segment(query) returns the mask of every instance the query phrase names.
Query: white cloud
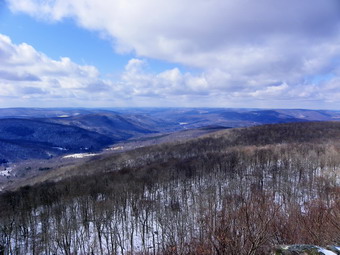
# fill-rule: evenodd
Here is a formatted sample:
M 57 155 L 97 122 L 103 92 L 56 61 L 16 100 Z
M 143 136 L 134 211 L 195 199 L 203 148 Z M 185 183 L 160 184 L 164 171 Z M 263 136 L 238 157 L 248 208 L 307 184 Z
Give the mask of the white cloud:
M 255 1 L 243 0 L 173 0 L 169 1 L 147 0 L 104 0 L 100 1 L 90 0 L 8 0 L 13 11 L 25 12 L 40 18 L 57 21 L 66 17 L 74 18 L 78 24 L 86 28 L 105 32 L 117 42 L 117 50 L 134 50 L 138 55 L 182 63 L 205 68 L 226 66 L 226 68 L 238 69 L 244 67 L 251 68 L 254 63 L 267 64 L 285 62 L 292 58 L 297 52 L 307 58 L 311 50 L 325 38 L 329 39 L 337 31 L 339 23 L 338 6 L 338 0 L 288 0 L 284 1 L 260 0 Z
M 102 79 L 100 74 L 96 68 L 92 66 L 79 65 L 66 58 L 54 60 L 25 43 L 17 45 L 11 42 L 10 38 L 0 34 L 0 104 L 8 106 L 121 106 L 217 106 L 240 107 L 265 107 L 262 101 L 270 99 L 272 104 L 285 99 L 290 107 L 292 98 L 299 99 L 303 102 L 307 99 L 319 100 L 320 102 L 337 103 L 336 99 L 340 96 L 337 85 L 339 81 L 338 77 L 322 80 L 321 85 L 305 83 L 295 86 L 287 82 L 283 82 L 263 73 L 250 75 L 241 74 L 237 76 L 233 73 L 222 69 L 214 68 L 194 74 L 189 72 L 182 72 L 178 67 L 157 73 L 150 72 L 147 60 L 134 58 L 129 61 L 119 79 L 115 81 Z M 318 64 L 310 63 L 308 65 L 313 69 Z
M 95 67 L 91 66 L 82 66 L 72 62 L 69 58 L 62 58 L 59 60 L 52 60 L 42 53 L 38 52 L 31 46 L 24 43 L 17 45 L 12 43 L 9 37 L 0 34 L 0 84 L 1 96 L 5 97 L 30 98 L 40 97 L 43 95 L 46 99 L 58 97 L 63 98 L 73 98 L 79 96 L 85 96 L 94 84 L 97 84 L 97 88 L 110 88 L 110 83 L 100 80 L 99 73 Z
M 198 94 L 203 94 L 208 97 L 206 89 L 208 84 L 204 76 L 202 75 L 195 76 L 189 73 L 183 73 L 177 68 L 175 68 L 158 73 L 152 73 L 145 71 L 148 64 L 144 61 L 139 59 L 131 59 L 126 66 L 125 71 L 122 75 L 121 81 L 126 87 L 130 88 L 129 95 L 132 96 L 146 96 L 162 98 L 169 98 L 180 95 L 187 96 Z
M 286 83 L 276 86 L 269 86 L 264 89 L 255 91 L 250 93 L 250 95 L 255 97 L 264 99 L 262 98 L 277 96 L 282 96 L 283 92 L 286 92 L 289 87 Z
M 297 99 L 324 100 L 337 98 L 338 92 L 327 93 L 330 85 L 323 82 L 312 84 L 306 82 L 307 77 L 320 76 L 338 72 L 337 61 L 340 57 L 340 17 L 338 13 L 340 5 L 338 0 L 287 0 L 283 1 L 263 0 L 173 0 L 169 1 L 147 0 L 7 0 L 11 9 L 15 12 L 23 12 L 38 18 L 50 21 L 58 21 L 64 18 L 72 18 L 79 26 L 104 33 L 114 41 L 116 50 L 120 52 L 134 52 L 138 58 L 155 58 L 198 68 L 202 72 L 197 74 L 183 73 L 177 68 L 156 74 L 145 71 L 145 61 L 138 59 L 133 59 L 128 63 L 120 81 L 114 87 L 115 92 L 126 98 L 144 97 L 154 98 L 150 103 L 158 101 L 154 97 L 169 98 L 182 96 L 183 102 L 192 98 L 191 104 L 195 104 L 195 97 L 205 97 L 208 103 L 210 96 L 219 97 L 210 103 L 229 106 L 236 102 L 250 104 L 269 96 L 272 103 L 281 98 L 293 101 Z M 11 78 L 20 80 L 32 74 L 31 78 L 39 77 L 42 81 L 69 89 L 80 89 L 88 86 L 87 79 L 94 80 L 98 79 L 98 72 L 92 67 L 79 66 L 66 58 L 58 61 L 52 61 L 42 54 L 37 54 L 32 47 L 22 44 L 15 49 L 20 59 L 8 58 L 0 53 L 0 58 L 5 58 L 14 65 L 25 65 L 25 61 L 35 58 L 41 63 L 47 62 L 46 67 L 34 65 L 17 73 Z M 68 73 L 72 71 L 72 76 L 64 80 L 61 76 Z M 51 78 L 45 73 L 50 73 Z
M 116 81 L 102 79 L 100 74 L 96 68 L 92 66 L 79 65 L 64 57 L 58 60 L 54 60 L 25 43 L 17 45 L 13 43 L 9 37 L 0 34 L 0 101 L 2 105 L 13 106 L 33 105 L 42 106 L 122 106 L 132 105 L 149 104 L 161 105 L 165 102 L 172 104 L 174 97 L 196 94 L 200 94 L 200 88 L 205 89 L 206 85 L 204 77 L 183 73 L 177 68 L 158 73 L 147 72 L 148 66 L 146 60 L 136 59 L 131 59 L 127 64 L 120 78 Z

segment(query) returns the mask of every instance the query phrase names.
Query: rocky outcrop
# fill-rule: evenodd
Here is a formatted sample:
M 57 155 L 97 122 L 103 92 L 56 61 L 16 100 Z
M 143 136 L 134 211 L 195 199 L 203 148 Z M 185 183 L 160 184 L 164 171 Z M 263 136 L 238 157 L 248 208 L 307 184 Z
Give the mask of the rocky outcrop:
M 340 246 L 334 246 L 336 245 L 328 246 L 325 248 L 313 245 L 283 245 L 278 247 L 274 250 L 273 255 L 340 255 Z

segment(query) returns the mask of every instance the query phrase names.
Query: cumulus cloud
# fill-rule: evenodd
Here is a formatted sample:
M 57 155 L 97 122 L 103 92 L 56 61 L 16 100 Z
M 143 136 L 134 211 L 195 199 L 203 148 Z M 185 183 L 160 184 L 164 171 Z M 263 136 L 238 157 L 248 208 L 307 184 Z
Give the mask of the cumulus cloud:
M 116 49 L 122 51 L 135 51 L 138 55 L 183 63 L 204 68 L 225 66 L 225 69 L 239 69 L 243 67 L 250 70 L 256 62 L 260 66 L 275 63 L 283 65 L 295 60 L 293 56 L 297 52 L 306 56 L 323 39 L 328 39 L 338 33 L 339 25 L 339 5 L 337 0 L 289 0 L 283 1 L 261 0 L 254 1 L 244 0 L 185 0 L 160 1 L 154 0 L 105 0 L 101 1 L 87 0 L 9 0 L 11 10 L 25 12 L 36 17 L 57 21 L 67 17 L 74 18 L 78 24 L 85 28 L 95 30 L 104 31 L 116 41 Z
M 142 95 L 147 96 L 169 97 L 177 95 L 184 95 L 188 96 L 196 94 L 202 94 L 208 96 L 206 89 L 208 84 L 204 76 L 199 74 L 195 76 L 190 73 L 183 73 L 177 68 L 175 68 L 158 73 L 152 73 L 145 71 L 147 65 L 146 61 L 139 59 L 131 59 L 125 67 L 125 71 L 122 75 L 122 82 L 128 87 L 132 88 L 131 95 L 139 96 Z
M 103 79 L 96 67 L 80 65 L 73 62 L 68 58 L 62 58 L 54 60 L 25 43 L 16 45 L 6 35 L 0 35 L 0 102 L 9 106 L 132 106 L 205 106 L 264 107 L 263 101 L 269 99 L 278 106 L 277 100 L 285 100 L 289 102 L 292 98 L 304 100 L 308 98 L 329 103 L 337 103 L 336 99 L 340 96 L 337 85 L 340 80 L 335 76 L 322 80 L 320 84 L 304 83 L 297 86 L 284 82 L 262 73 L 253 75 L 254 79 L 249 79 L 249 75 L 244 74 L 237 76 L 218 68 L 212 68 L 195 73 L 183 72 L 177 67 L 157 73 L 151 72 L 146 59 L 133 58 L 126 64 L 125 69 L 117 80 Z M 316 63 L 309 63 L 310 68 L 315 68 Z
M 287 0 L 283 1 L 263 0 L 173 0 L 169 1 L 145 0 L 7 0 L 12 11 L 26 13 L 39 19 L 57 22 L 65 18 L 71 18 L 81 27 L 103 33 L 112 39 L 116 50 L 121 53 L 132 52 L 138 57 L 128 63 L 120 81 L 115 86 L 115 91 L 123 97 L 155 97 L 168 98 L 177 96 L 185 101 L 189 98 L 205 97 L 208 105 L 209 96 L 217 96 L 213 103 L 232 106 L 232 102 L 254 102 L 268 97 L 272 100 L 282 99 L 291 100 L 300 99 L 325 100 L 337 97 L 337 88 L 331 88 L 336 81 L 327 81 L 315 83 L 308 82 L 311 77 L 338 73 L 336 65 L 340 56 L 340 5 L 338 0 Z M 50 61 L 44 56 L 35 52 L 30 46 L 23 44 L 15 49 L 22 59 L 15 59 L 15 54 L 10 58 L 4 55 L 9 51 L 0 52 L 0 59 L 7 59 L 8 64 L 25 65 L 25 61 L 36 58 L 41 62 L 48 62 L 44 70 L 36 66 L 12 75 L 6 74 L 7 70 L 3 70 L 3 76 L 10 80 L 40 79 L 45 82 L 70 89 L 80 89 L 97 83 L 98 74 L 94 67 L 78 66 L 66 58 L 58 61 Z M 179 67 L 156 74 L 145 71 L 145 61 L 140 59 L 154 58 L 198 68 L 199 73 L 182 73 Z M 66 80 L 60 78 L 63 74 L 67 75 L 71 69 L 74 75 Z M 38 70 L 59 78 L 50 78 L 46 75 L 37 74 Z M 85 82 L 89 77 L 92 82 Z M 202 98 L 196 101 L 202 102 Z
M 114 81 L 102 78 L 98 70 L 92 66 L 80 65 L 63 56 L 58 60 L 54 60 L 42 53 L 37 51 L 30 45 L 23 43 L 18 45 L 13 43 L 9 37 L 0 34 L 0 102 L 12 101 L 14 105 L 30 105 L 35 104 L 39 106 L 84 106 L 85 101 L 87 106 L 105 106 L 148 105 L 153 104 L 159 106 L 161 101 L 171 103 L 174 97 L 196 93 L 200 93 L 199 88 L 204 88 L 206 84 L 204 78 L 187 73 L 183 73 L 177 68 L 158 73 L 147 72 L 148 66 L 147 61 L 140 59 L 132 59 L 126 64 L 125 69 L 120 78 Z
M 1 91 L 0 96 L 5 97 L 13 97 L 29 99 L 43 96 L 45 100 L 53 98 L 66 98 L 89 97 L 89 92 L 93 93 L 93 85 L 97 86 L 95 92 L 99 94 L 101 90 L 109 89 L 112 84 L 104 81 L 100 78 L 98 70 L 92 66 L 85 66 L 79 65 L 73 62 L 68 58 L 62 58 L 59 60 L 54 60 L 37 51 L 31 46 L 24 43 L 17 45 L 12 43 L 9 37 L 0 34 L 0 89 Z

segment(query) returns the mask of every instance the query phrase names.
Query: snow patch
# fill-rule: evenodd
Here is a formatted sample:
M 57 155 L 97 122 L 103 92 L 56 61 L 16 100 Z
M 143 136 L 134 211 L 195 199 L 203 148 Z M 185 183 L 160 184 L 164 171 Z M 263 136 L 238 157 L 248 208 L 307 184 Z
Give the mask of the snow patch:
M 64 156 L 63 158 L 82 158 L 94 156 L 99 154 L 89 153 L 75 153 L 77 154 L 72 154 Z
M 317 250 L 325 255 L 338 255 L 334 252 L 330 251 L 323 248 L 319 248 L 319 250 Z
M 52 147 L 55 149 L 62 151 L 67 151 L 68 149 L 61 147 Z
M 112 147 L 105 150 L 111 150 L 116 151 L 117 150 L 121 150 L 125 147 L 121 146 L 115 146 L 117 147 Z
M 4 176 L 7 177 L 11 176 L 11 171 L 14 169 L 10 167 L 6 168 L 4 170 L 0 171 L 0 176 Z

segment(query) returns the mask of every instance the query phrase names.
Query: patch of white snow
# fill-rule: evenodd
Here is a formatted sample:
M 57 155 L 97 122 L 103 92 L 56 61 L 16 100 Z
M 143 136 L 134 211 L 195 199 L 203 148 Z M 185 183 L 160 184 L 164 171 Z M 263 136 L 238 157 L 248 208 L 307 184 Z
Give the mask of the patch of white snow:
M 52 148 L 57 149 L 61 151 L 67 151 L 68 149 L 61 147 L 54 147 Z
M 3 176 L 7 177 L 11 176 L 11 171 L 14 169 L 10 167 L 5 168 L 4 170 L 0 171 L 0 176 Z
M 63 158 L 81 158 L 94 156 L 99 154 L 90 153 L 92 154 L 88 153 L 75 153 L 77 154 L 72 154 L 64 156 Z
M 121 146 L 115 146 L 117 147 L 112 147 L 106 150 L 121 150 L 125 147 Z
M 334 252 L 330 251 L 323 248 L 319 248 L 319 250 L 318 251 L 323 253 L 325 255 L 338 255 Z

